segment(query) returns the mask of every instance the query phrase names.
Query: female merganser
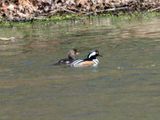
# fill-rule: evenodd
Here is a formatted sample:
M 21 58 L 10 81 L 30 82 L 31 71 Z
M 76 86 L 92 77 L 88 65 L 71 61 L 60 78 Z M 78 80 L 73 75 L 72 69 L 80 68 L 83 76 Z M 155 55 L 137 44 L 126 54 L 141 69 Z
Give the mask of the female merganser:
M 101 56 L 102 58 L 102 55 L 100 55 L 98 50 L 93 50 L 95 51 L 91 51 L 88 55 L 87 58 L 82 60 L 80 59 L 81 60 L 76 60 L 70 64 L 72 68 L 73 67 L 87 67 L 91 66 L 95 67 L 99 64 L 99 60 L 95 57 Z
M 72 63 L 76 58 L 76 57 L 79 53 L 77 49 L 73 49 L 68 52 L 68 57 L 60 60 L 56 63 L 53 65 L 60 65 L 64 64 L 68 65 Z

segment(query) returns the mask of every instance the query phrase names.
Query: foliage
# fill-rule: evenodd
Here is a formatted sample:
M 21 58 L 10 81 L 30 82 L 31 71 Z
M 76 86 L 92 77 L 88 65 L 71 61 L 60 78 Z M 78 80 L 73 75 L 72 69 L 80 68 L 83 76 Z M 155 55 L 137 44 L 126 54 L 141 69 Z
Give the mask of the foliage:
M 110 14 L 119 15 L 119 13 L 123 12 L 131 13 L 137 11 L 142 11 L 140 12 L 147 11 L 151 11 L 151 12 L 160 10 L 160 5 L 159 1 L 155 0 L 149 0 L 151 1 L 143 0 L 7 0 L 5 1 L 0 1 L 0 7 L 1 9 L 0 14 L 1 18 L 0 16 L 1 22 L 2 20 L 13 21 L 31 21 L 37 19 L 48 19 L 48 17 L 53 18 L 52 16 L 62 16 L 61 18 L 55 17 L 54 18 L 59 19 L 70 18 L 74 13 L 74 16 L 85 15 L 91 15 L 106 14 Z M 63 14 L 64 15 L 66 16 L 64 18 Z

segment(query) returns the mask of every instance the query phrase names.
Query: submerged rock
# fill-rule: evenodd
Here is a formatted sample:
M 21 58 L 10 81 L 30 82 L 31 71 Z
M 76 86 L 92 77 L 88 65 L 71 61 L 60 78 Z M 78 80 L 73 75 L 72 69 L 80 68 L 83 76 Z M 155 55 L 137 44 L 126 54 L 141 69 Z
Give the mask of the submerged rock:
M 9 38 L 5 37 L 0 37 L 0 41 L 14 41 L 15 39 L 15 37 L 7 37 Z

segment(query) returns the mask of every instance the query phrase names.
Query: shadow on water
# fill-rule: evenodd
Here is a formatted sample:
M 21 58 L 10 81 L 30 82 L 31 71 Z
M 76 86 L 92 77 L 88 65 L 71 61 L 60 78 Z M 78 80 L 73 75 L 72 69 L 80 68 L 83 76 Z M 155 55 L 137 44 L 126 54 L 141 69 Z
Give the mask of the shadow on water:
M 24 27 L 0 28 L 0 107 L 0 120 L 16 120 L 20 119 L 27 120 L 38 120 L 42 119 L 49 120 L 101 120 L 107 119 L 112 120 L 148 120 L 159 119 L 160 103 L 159 105 L 160 95 L 160 58 L 159 54 L 160 48 L 160 18 L 153 18 L 149 20 L 142 19 L 134 20 L 122 20 L 118 21 L 114 19 L 107 19 L 104 17 L 98 18 L 66 21 L 59 23 L 37 23 Z M 51 64 L 64 57 L 70 48 L 78 48 L 80 52 L 79 58 L 84 58 L 91 49 L 99 49 L 104 58 L 100 58 L 100 65 L 96 68 L 72 68 L 64 66 L 52 66 Z

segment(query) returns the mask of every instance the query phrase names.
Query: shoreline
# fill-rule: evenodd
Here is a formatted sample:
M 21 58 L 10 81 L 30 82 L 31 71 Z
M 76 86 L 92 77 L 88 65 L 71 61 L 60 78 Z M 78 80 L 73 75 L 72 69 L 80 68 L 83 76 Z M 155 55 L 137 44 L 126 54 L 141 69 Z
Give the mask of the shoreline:
M 0 3 L 0 21 L 10 21 L 21 22 L 45 19 L 52 18 L 50 17 L 57 16 L 69 15 L 76 16 L 88 16 L 93 15 L 93 16 L 101 14 L 108 14 L 119 15 L 119 13 L 126 13 L 131 14 L 135 12 L 160 12 L 160 0 L 55 0 L 54 2 L 50 0 L 15 0 L 15 2 L 10 2 L 10 0 L 2 1 Z
M 81 15 L 82 16 L 72 15 L 74 14 L 68 15 L 56 15 L 49 18 L 38 19 L 25 21 L 0 21 L 0 27 L 10 27 L 8 28 L 17 27 L 22 27 L 26 26 L 30 27 L 34 24 L 47 24 L 52 23 L 59 24 L 59 23 L 68 21 L 68 20 L 73 22 L 74 20 L 77 24 L 78 21 L 84 23 L 85 25 L 86 20 L 90 19 L 103 18 L 109 19 L 115 21 L 120 22 L 136 20 L 140 19 L 147 20 L 147 21 L 152 19 L 153 18 L 157 17 L 160 18 L 160 13 L 158 12 L 135 12 L 131 14 L 125 13 L 119 13 L 118 15 L 108 14 L 102 14 L 94 16 L 93 15 L 89 16 Z

